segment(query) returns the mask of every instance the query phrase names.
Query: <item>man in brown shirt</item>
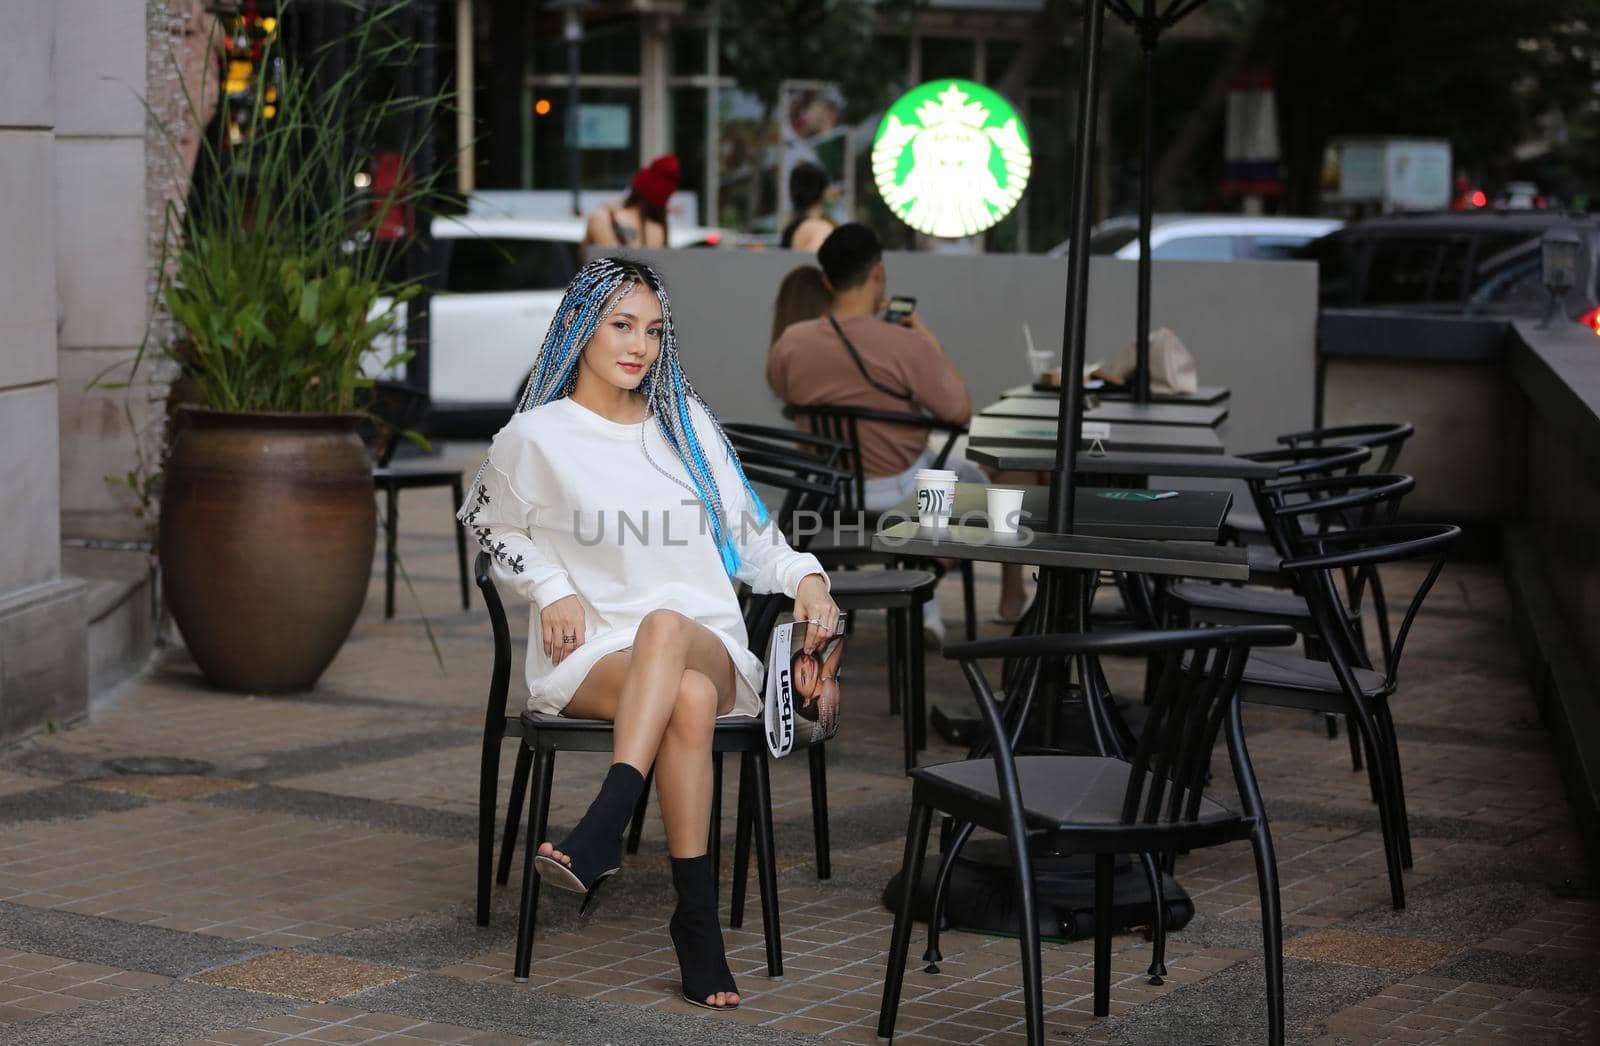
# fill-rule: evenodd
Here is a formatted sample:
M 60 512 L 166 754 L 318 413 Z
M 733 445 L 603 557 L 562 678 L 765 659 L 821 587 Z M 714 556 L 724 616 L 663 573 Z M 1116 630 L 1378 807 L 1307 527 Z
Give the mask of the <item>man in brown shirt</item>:
M 888 300 L 881 243 L 871 229 L 855 222 L 834 229 L 816 255 L 832 298 L 825 316 L 789 325 L 770 349 L 767 378 L 775 393 L 788 404 L 826 404 L 929 415 L 964 425 L 972 414 L 970 391 L 938 340 L 915 310 L 896 323 L 878 317 Z M 924 428 L 876 422 L 859 423 L 859 451 L 865 478 L 864 509 L 884 511 L 914 493 L 915 473 L 933 462 Z M 1012 619 L 1020 612 L 1023 600 L 1020 569 L 1012 567 L 1002 573 L 1001 618 Z M 973 463 L 954 456 L 945 463 L 965 482 L 988 482 L 988 476 Z
M 836 228 L 817 252 L 832 298 L 828 314 L 789 326 L 774 344 L 769 357 L 768 380 L 776 394 L 787 403 L 852 406 L 898 412 L 922 412 L 963 425 L 971 416 L 970 395 L 963 379 L 917 311 L 894 324 L 877 316 L 888 300 L 881 246 L 874 232 L 862 225 L 853 222 Z M 868 480 L 915 472 L 927 442 L 925 429 L 865 421 L 860 427 L 862 466 Z M 862 366 L 853 360 L 845 339 L 853 346 Z

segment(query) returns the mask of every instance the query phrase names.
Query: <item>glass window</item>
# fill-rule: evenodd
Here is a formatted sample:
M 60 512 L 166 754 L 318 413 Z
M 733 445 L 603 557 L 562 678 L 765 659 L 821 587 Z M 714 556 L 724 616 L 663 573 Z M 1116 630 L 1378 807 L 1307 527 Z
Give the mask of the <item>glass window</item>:
M 579 154 L 581 184 L 584 189 L 614 190 L 620 195 L 638 169 L 639 90 L 631 88 L 585 88 L 580 91 L 580 105 L 604 110 L 606 116 L 623 115 L 619 110 L 625 110 L 626 122 L 607 120 L 599 124 L 601 132 L 618 134 L 605 139 L 604 146 L 585 147 Z M 566 127 L 567 92 L 564 87 L 545 90 L 541 96 L 552 102 L 549 114 L 542 116 L 535 115 L 532 128 L 534 171 L 533 189 L 568 189 L 571 184 Z
M 583 37 L 579 47 L 581 72 L 586 75 L 599 74 L 639 75 L 640 69 L 640 25 L 638 16 L 603 18 L 596 16 L 582 19 Z M 567 46 L 564 35 L 564 15 L 547 15 L 536 20 L 533 32 L 533 72 L 543 75 L 557 74 L 564 75 L 567 71 Z
M 892 86 L 886 93 L 885 105 L 909 86 L 909 38 L 902 36 L 875 35 L 872 46 L 873 59 L 886 73 L 886 82 Z
M 1484 306 L 1499 306 L 1539 308 L 1547 303 L 1548 294 L 1541 281 L 1540 235 L 1527 233 L 1503 233 L 1481 237 L 1477 244 L 1469 289 L 1471 310 Z
M 1182 237 L 1171 240 L 1166 243 L 1152 247 L 1152 258 L 1160 260 L 1232 260 L 1235 256 L 1235 237 L 1223 235 Z
M 470 237 L 451 240 L 445 290 L 452 293 L 474 293 L 564 289 L 576 271 L 576 244 L 549 240 Z
M 688 26 L 675 29 L 671 35 L 671 74 L 681 76 L 703 74 L 706 70 L 707 35 L 705 28 L 698 26 Z
M 1422 303 L 1429 301 L 1435 272 L 1444 245 L 1437 239 L 1421 239 L 1398 237 L 1380 238 L 1374 245 L 1360 304 Z
M 1292 257 L 1318 262 L 1319 305 L 1326 307 L 1338 307 L 1351 305 L 1351 257 L 1360 247 L 1359 241 L 1337 233 L 1311 241 L 1294 251 Z
M 1138 231 L 1136 226 L 1118 226 L 1090 236 L 1090 254 L 1095 255 L 1110 255 L 1137 238 Z M 1154 256 L 1161 256 L 1158 249 Z
M 975 40 L 971 38 L 947 37 L 923 37 L 921 43 L 921 77 L 924 82 L 944 78 L 972 78 L 975 72 Z
M 1022 48 L 1017 41 L 989 39 L 985 43 L 986 80 L 989 86 L 997 88 L 1010 68 L 1012 62 Z
M 673 87 L 670 91 L 671 102 L 669 136 L 673 151 L 680 161 L 680 189 L 697 195 L 702 210 L 706 202 L 706 92 L 703 88 Z M 715 224 L 708 215 L 701 213 L 699 224 Z
M 1261 235 L 1242 238 L 1244 256 L 1252 259 L 1265 260 L 1286 259 L 1296 257 L 1308 241 L 1304 236 Z

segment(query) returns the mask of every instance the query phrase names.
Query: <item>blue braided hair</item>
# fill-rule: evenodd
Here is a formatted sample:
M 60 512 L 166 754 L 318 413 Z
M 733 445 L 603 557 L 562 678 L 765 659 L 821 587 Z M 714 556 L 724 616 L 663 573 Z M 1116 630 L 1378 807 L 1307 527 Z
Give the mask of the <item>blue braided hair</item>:
M 689 483 L 650 459 L 654 467 L 696 495 L 704 507 L 725 569 L 731 577 L 741 566 L 737 546 L 712 467 L 693 423 L 691 400 L 703 411 L 748 495 L 759 526 L 768 524 L 767 508 L 755 492 L 721 426 L 682 371 L 669 299 L 660 275 L 649 266 L 632 259 L 598 258 L 584 265 L 569 284 L 536 358 L 515 412 L 520 413 L 568 395 L 576 385 L 579 361 L 594 332 L 621 300 L 640 284 L 655 292 L 663 312 L 659 355 L 640 382 L 651 416 L 688 475 Z M 475 502 L 470 496 L 457 515 L 463 522 Z M 471 489 L 476 489 L 488 464 L 487 458 L 479 470 Z

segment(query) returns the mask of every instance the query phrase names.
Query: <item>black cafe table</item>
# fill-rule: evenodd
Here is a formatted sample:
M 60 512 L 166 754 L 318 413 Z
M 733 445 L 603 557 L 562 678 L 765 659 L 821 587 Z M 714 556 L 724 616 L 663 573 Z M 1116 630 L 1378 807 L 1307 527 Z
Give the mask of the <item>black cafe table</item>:
M 1142 500 L 1152 492 L 1081 488 L 1075 492 L 1075 520 L 1077 533 L 1084 536 L 1215 543 L 1232 500 L 1232 492 L 1183 490 L 1155 500 Z M 958 482 L 951 522 L 957 525 L 975 523 L 987 527 L 987 484 Z M 1023 490 L 1021 525 L 1033 530 L 1042 526 L 1047 516 L 1049 489 L 1041 485 L 993 484 Z M 917 517 L 915 494 L 879 517 L 885 524 L 900 520 L 915 521 Z M 931 540 L 938 541 L 943 531 L 928 531 Z
M 1080 449 L 1168 454 L 1223 455 L 1223 445 L 1213 429 L 1198 426 L 1098 423 L 1086 421 Z M 1024 447 L 1054 446 L 1058 428 L 1053 420 L 994 417 L 981 414 L 973 418 L 969 426 L 969 442 L 982 445 Z
M 1129 401 L 1110 401 L 1086 408 L 1082 416 L 1086 422 L 1130 423 L 1134 424 L 1192 426 L 1214 428 L 1227 418 L 1229 411 L 1225 404 L 1201 405 L 1165 403 L 1140 404 Z M 1058 418 L 1060 407 L 1058 398 L 1009 397 L 983 408 L 980 416 L 1045 420 L 1053 424 Z
M 1228 454 L 1113 452 L 1100 454 L 1080 449 L 1074 461 L 1078 474 L 1111 477 L 1185 476 L 1218 479 L 1271 479 L 1278 475 L 1280 465 L 1257 462 Z M 975 463 L 1003 470 L 1046 472 L 1056 467 L 1053 433 L 1049 440 L 1040 440 L 1028 445 L 994 444 L 974 440 L 968 443 L 963 456 Z
M 1149 403 L 1162 403 L 1200 405 L 1213 405 L 1227 400 L 1231 395 L 1231 388 L 1227 386 L 1199 386 L 1195 393 L 1160 392 L 1152 390 L 1149 397 Z M 1047 398 L 1053 400 L 1059 400 L 1060 390 L 1059 385 L 1025 384 L 1005 389 L 1000 396 L 1007 398 Z M 1102 400 L 1134 400 L 1133 391 L 1129 385 L 1116 385 L 1102 382 L 1088 387 L 1089 391 Z

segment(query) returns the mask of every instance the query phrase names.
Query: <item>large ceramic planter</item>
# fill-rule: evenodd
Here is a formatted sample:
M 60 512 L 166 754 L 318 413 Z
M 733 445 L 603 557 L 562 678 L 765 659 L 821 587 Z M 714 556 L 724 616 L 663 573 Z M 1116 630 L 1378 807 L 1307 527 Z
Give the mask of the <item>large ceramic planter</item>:
M 161 496 L 159 555 L 166 601 L 197 665 L 209 681 L 220 688 L 259 693 L 305 690 L 313 686 L 345 641 L 365 600 L 374 551 L 376 516 L 370 460 L 357 433 L 357 415 L 234 414 L 183 409 Z

